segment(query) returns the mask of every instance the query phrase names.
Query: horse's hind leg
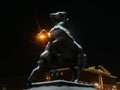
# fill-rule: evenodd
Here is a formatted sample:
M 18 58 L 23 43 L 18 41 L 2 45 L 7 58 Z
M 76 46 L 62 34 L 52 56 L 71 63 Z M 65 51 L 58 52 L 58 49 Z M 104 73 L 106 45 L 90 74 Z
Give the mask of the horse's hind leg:
M 33 75 L 34 77 L 42 68 L 43 63 L 42 59 L 39 63 L 39 65 L 35 68 L 33 69 L 29 77 L 28 78 L 27 82 L 29 86 L 32 82 Z
M 75 82 L 78 82 L 80 77 L 81 72 L 84 68 L 86 64 L 87 58 L 86 54 L 79 54 L 77 59 L 78 61 L 78 71 L 77 80 L 76 78 Z
M 75 81 L 76 78 L 74 66 L 71 66 L 70 68 L 72 72 L 72 82 Z
M 38 65 L 37 67 L 33 69 L 29 77 L 28 78 L 27 82 L 29 86 L 32 82 L 32 77 L 34 76 L 39 72 L 40 68 Z
M 56 78 L 57 71 L 54 67 L 52 74 L 53 80 L 57 79 Z

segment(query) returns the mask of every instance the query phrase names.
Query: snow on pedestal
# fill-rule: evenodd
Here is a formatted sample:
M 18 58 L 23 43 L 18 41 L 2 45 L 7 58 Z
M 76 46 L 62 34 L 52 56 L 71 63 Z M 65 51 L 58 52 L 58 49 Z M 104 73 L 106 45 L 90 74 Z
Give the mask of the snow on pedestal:
M 32 83 L 31 87 L 27 89 L 22 89 L 25 90 L 96 90 L 94 86 L 95 85 L 89 84 L 81 84 L 73 82 L 62 80 L 56 80 L 54 81 L 49 81 L 34 83 Z

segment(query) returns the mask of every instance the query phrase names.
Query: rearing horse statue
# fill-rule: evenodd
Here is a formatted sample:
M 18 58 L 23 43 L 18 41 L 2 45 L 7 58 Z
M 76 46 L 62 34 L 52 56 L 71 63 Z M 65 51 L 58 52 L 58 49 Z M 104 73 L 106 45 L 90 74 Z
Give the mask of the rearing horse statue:
M 49 33 L 50 33 L 49 38 L 50 38 L 49 41 L 46 46 L 46 47 L 42 54 L 41 52 L 39 63 L 39 65 L 34 69 L 33 70 L 28 79 L 28 81 L 29 85 L 32 81 L 32 77 L 36 74 L 38 73 L 36 72 L 40 72 L 42 73 L 47 71 L 51 69 L 55 69 L 59 68 L 68 67 L 72 70 L 73 74 L 72 81 L 76 81 L 78 82 L 80 76 L 80 72 L 82 71 L 86 64 L 87 57 L 86 54 L 83 53 L 83 49 L 82 48 L 74 39 L 70 34 L 69 30 L 67 28 L 67 24 L 68 18 L 66 16 L 66 12 L 61 11 L 61 12 L 52 13 L 51 12 L 50 17 L 55 23 L 54 27 L 51 29 Z M 75 74 L 74 66 L 78 65 L 76 66 L 78 66 L 78 74 L 76 79 Z

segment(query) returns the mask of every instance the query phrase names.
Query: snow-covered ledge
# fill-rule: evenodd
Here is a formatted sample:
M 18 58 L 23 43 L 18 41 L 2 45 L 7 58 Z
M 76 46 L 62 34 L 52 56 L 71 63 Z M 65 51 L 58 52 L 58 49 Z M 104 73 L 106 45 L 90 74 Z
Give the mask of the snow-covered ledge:
M 62 80 L 56 80 L 52 81 L 48 81 L 35 83 L 32 83 L 31 87 L 30 87 L 27 89 L 22 89 L 25 90 L 96 90 L 94 86 L 95 85 L 89 84 L 81 84 L 73 82 Z

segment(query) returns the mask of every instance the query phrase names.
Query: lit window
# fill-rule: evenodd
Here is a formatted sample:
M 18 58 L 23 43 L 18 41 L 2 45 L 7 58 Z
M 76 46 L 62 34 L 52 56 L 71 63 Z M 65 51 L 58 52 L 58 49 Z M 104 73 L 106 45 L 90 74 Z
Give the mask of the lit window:
M 61 75 L 63 75 L 63 72 L 61 72 Z

